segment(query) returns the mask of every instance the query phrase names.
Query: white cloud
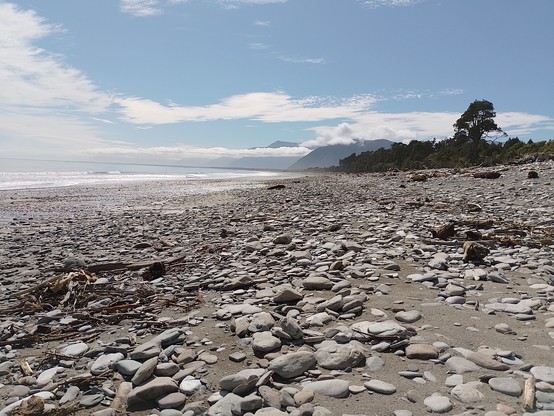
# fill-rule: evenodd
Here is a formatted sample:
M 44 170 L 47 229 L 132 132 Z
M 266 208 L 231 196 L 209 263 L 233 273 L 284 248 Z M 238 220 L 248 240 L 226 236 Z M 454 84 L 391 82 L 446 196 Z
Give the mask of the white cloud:
M 247 119 L 270 123 L 277 122 L 312 122 L 332 119 L 351 118 L 367 110 L 376 101 L 371 95 L 362 95 L 350 97 L 346 99 L 334 99 L 322 97 L 307 97 L 296 99 L 282 92 L 255 92 L 228 97 L 216 104 L 201 107 L 193 106 L 164 105 L 150 100 L 138 98 L 124 98 L 116 100 L 124 120 L 136 124 L 167 124 L 185 122 L 197 122 L 217 120 L 226 120 Z
M 249 44 L 249 48 L 253 50 L 264 50 L 268 49 L 268 46 L 266 44 L 259 42 L 253 42 Z
M 98 90 L 85 74 L 65 63 L 61 57 L 34 46 L 34 42 L 46 37 L 63 33 L 62 28 L 48 23 L 32 11 L 25 11 L 10 3 L 0 3 L 0 90 L 0 137 L 9 137 L 11 148 L 18 144 L 24 150 L 36 151 L 35 145 L 65 145 L 67 149 L 72 150 L 87 143 L 97 145 L 102 142 L 89 124 L 80 117 L 99 114 L 107 110 L 112 102 L 112 97 Z M 7 143 L 3 143 L 3 151 L 7 150 Z
M 82 149 L 92 146 L 106 146 L 107 142 L 99 137 L 95 128 L 77 117 L 66 115 L 40 114 L 33 114 L 21 112 L 12 112 L 0 111 L 0 147 L 2 148 L 2 154 L 14 157 L 32 154 L 44 157 L 62 158 L 80 154 Z M 2 139 L 1 137 L 7 137 L 10 139 Z
M 121 0 L 120 5 L 121 11 L 138 17 L 145 17 L 157 15 L 161 14 L 160 1 L 158 0 Z
M 317 58 L 299 57 L 283 56 L 279 56 L 278 58 L 283 61 L 285 62 L 297 64 L 325 64 L 326 60 L 323 58 Z
M 406 142 L 416 139 L 426 140 L 435 137 L 439 139 L 452 134 L 452 126 L 456 119 L 457 115 L 453 113 L 421 113 L 417 112 L 409 113 L 389 113 L 368 112 L 358 115 L 352 123 L 344 123 L 338 126 L 328 125 L 320 126 L 310 129 L 315 133 L 315 138 L 302 143 L 302 146 L 311 147 L 325 146 L 335 144 L 350 144 L 360 140 L 365 141 L 381 139 Z
M 219 0 L 220 3 L 227 6 L 253 5 L 275 4 L 276 3 L 285 3 L 289 0 Z
M 309 148 L 338 144 L 350 144 L 360 140 L 368 140 L 387 139 L 393 141 L 408 142 L 412 140 L 428 140 L 434 138 L 439 140 L 450 136 L 454 133 L 453 124 L 460 117 L 460 113 L 446 112 L 419 112 L 397 113 L 381 113 L 373 111 L 359 114 L 350 122 L 337 125 L 323 125 L 308 129 L 314 132 L 315 137 L 300 144 Z M 554 120 L 546 116 L 515 112 L 508 112 L 504 113 L 497 113 L 496 122 L 509 136 L 513 137 L 518 135 L 522 136 L 530 134 L 541 129 L 547 129 L 554 130 Z
M 190 0 L 120 0 L 120 10 L 124 13 L 126 13 L 136 17 L 147 17 L 159 15 L 163 13 L 167 6 L 172 6 L 188 2 Z M 286 3 L 288 0 L 212 0 L 225 7 L 231 9 L 239 7 L 243 5 L 259 5 L 281 3 Z M 257 21 L 256 24 L 261 25 L 265 25 L 270 22 Z
M 495 120 L 497 125 L 506 133 L 511 137 L 528 135 L 539 130 L 554 130 L 554 120 L 546 116 L 517 112 L 507 112 L 503 113 L 497 113 Z
M 445 88 L 447 89 L 440 90 L 438 93 L 439 95 L 444 96 L 453 96 L 460 95 L 464 93 L 464 90 L 462 89 L 450 88 Z
M 370 8 L 385 7 L 402 7 L 411 6 L 422 2 L 426 0 L 358 0 L 365 6 Z
M 264 26 L 262 27 L 270 26 L 270 21 L 262 21 L 258 20 L 253 23 L 257 26 Z
M 0 106 L 18 106 L 26 108 L 48 107 L 53 108 L 72 108 L 80 111 L 93 112 L 103 112 L 111 102 L 110 97 L 98 91 L 92 82 L 80 71 L 65 64 L 61 58 L 33 45 L 34 41 L 59 32 L 60 28 L 47 23 L 32 11 L 21 11 L 12 4 L 0 4 L 0 86 Z
M 207 161 L 225 157 L 237 158 L 244 157 L 290 157 L 294 156 L 301 157 L 309 153 L 310 149 L 302 147 L 263 148 L 243 149 L 231 149 L 223 147 L 216 147 L 206 148 L 191 146 L 159 146 L 155 147 L 102 147 L 90 149 L 87 153 L 92 157 L 105 156 L 137 160 L 143 158 L 147 158 L 166 161 L 197 160 Z

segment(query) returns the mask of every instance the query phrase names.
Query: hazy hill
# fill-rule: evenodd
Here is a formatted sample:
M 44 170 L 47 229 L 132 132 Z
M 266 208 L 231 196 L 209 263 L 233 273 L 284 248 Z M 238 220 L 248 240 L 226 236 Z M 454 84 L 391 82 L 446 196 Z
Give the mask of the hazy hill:
M 225 164 L 225 167 L 232 168 L 256 169 L 265 170 L 285 170 L 301 158 L 297 156 L 293 157 L 287 157 L 267 156 L 265 157 L 245 157 L 231 161 Z
M 269 148 L 294 147 L 298 147 L 298 143 L 292 142 L 279 141 L 276 141 L 267 146 Z
M 221 158 L 213 162 L 213 166 L 218 166 L 232 168 L 257 169 L 284 170 L 299 160 L 300 156 L 286 156 L 282 157 L 276 156 L 270 156 L 262 157 L 251 156 L 247 157 L 243 157 L 238 159 L 232 158 Z M 280 141 L 275 141 L 265 148 L 297 147 L 299 143 Z M 259 146 L 251 149 L 261 148 Z
M 368 151 L 374 151 L 380 148 L 389 148 L 394 142 L 387 140 L 381 139 L 379 140 L 358 142 L 348 145 L 333 145 L 317 148 L 288 167 L 288 170 L 295 170 L 293 171 L 305 170 L 309 168 L 324 168 L 339 165 L 339 160 L 351 155 L 354 153 L 357 154 Z

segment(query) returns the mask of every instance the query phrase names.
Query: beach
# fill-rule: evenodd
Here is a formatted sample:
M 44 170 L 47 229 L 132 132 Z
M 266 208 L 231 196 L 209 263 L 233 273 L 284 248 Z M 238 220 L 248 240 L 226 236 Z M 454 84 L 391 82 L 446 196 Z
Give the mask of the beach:
M 199 193 L 187 181 L 156 181 L 0 191 L 0 404 L 0 415 L 9 414 L 35 393 L 39 414 L 115 415 L 120 414 L 152 415 L 420 415 L 428 413 L 498 416 L 531 414 L 554 415 L 554 163 L 544 162 L 517 166 L 433 171 L 351 175 L 326 173 L 208 181 Z M 497 179 L 477 178 L 475 172 L 499 172 Z

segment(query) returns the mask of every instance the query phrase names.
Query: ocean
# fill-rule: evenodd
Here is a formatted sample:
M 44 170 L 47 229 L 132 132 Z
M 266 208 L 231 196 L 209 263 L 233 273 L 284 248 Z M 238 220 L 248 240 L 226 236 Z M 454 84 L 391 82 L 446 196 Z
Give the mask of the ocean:
M 120 184 L 138 182 L 184 180 L 193 182 L 199 189 L 203 186 L 202 181 L 214 180 L 257 179 L 268 179 L 280 177 L 280 172 L 229 169 L 221 168 L 209 168 L 137 164 L 57 161 L 0 158 L 0 190 L 6 190 L 29 189 L 112 184 Z

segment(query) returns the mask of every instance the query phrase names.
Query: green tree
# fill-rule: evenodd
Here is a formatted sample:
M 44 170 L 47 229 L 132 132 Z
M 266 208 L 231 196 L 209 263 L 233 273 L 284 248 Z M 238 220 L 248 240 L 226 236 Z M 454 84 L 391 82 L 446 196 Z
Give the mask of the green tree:
M 471 145 L 470 160 L 473 163 L 479 163 L 479 150 L 484 137 L 486 137 L 492 132 L 496 132 L 503 135 L 506 135 L 496 123 L 494 120 L 496 113 L 491 102 L 484 100 L 475 100 L 455 123 L 454 126 L 455 131 L 454 138 L 464 141 L 468 141 Z

